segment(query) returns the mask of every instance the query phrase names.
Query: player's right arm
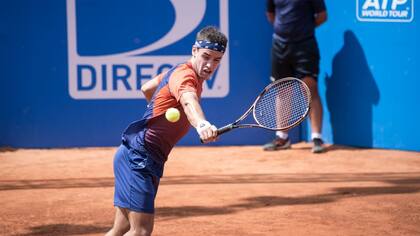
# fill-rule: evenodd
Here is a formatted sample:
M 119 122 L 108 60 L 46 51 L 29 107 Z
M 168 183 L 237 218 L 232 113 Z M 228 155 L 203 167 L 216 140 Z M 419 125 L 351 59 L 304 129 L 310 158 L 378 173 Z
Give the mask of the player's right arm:
M 156 77 L 150 80 L 141 86 L 141 90 L 145 97 L 148 102 L 151 100 L 154 93 L 159 85 L 159 84 L 161 81 L 161 76 L 156 76 Z
M 205 143 L 215 141 L 217 137 L 217 128 L 209 123 L 205 118 L 204 113 L 199 103 L 198 95 L 194 92 L 183 92 L 180 97 L 180 102 L 187 117 L 191 125 L 196 128 L 201 140 Z

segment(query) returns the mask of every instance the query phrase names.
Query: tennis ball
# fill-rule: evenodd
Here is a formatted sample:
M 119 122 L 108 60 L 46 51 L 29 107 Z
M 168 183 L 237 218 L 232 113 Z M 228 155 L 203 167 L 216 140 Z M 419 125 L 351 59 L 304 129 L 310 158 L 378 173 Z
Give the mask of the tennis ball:
M 167 109 L 167 110 L 165 114 L 166 119 L 171 122 L 176 122 L 178 121 L 180 117 L 180 113 L 178 109 L 174 108 L 171 108 Z

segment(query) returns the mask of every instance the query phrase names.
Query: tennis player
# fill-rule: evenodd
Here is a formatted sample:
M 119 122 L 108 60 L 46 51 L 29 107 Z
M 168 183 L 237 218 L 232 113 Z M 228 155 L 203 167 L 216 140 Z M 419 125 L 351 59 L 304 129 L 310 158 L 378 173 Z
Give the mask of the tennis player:
M 187 132 L 191 124 L 195 128 L 201 140 L 205 143 L 215 141 L 217 136 L 217 128 L 207 120 L 199 103 L 202 91 L 203 82 L 209 79 L 219 65 L 227 46 L 227 37 L 216 28 L 212 26 L 208 26 L 197 32 L 196 41 L 192 47 L 192 55 L 188 62 L 180 64 L 157 76 L 143 85 L 141 89 L 149 103 L 148 104 L 143 118 L 130 124 L 122 134 L 122 143 L 115 154 L 114 161 L 115 189 L 114 196 L 114 205 L 116 210 L 113 228 L 105 235 L 151 235 L 153 229 L 155 208 L 154 203 L 158 188 L 159 181 L 163 174 L 164 165 L 172 148 Z M 173 123 L 166 120 L 165 115 L 166 109 L 176 107 L 181 113 L 180 119 Z

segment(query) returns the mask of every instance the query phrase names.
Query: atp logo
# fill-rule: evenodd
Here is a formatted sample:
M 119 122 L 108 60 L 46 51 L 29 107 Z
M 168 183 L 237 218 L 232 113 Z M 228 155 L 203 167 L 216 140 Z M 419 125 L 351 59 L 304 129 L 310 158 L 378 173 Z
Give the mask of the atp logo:
M 68 68 L 68 83 L 70 96 L 75 99 L 133 99 L 144 98 L 140 90 L 141 85 L 161 73 L 180 63 L 186 62 L 191 57 L 191 48 L 194 43 L 196 31 L 207 25 L 215 25 L 228 37 L 228 0 L 165 0 L 143 1 L 131 0 L 122 2 L 106 0 L 91 1 L 75 0 L 67 0 Z M 219 67 L 211 79 L 204 83 L 202 97 L 225 97 L 229 92 L 229 45 Z
M 365 21 L 388 22 L 409 22 L 413 21 L 414 15 L 414 0 L 356 0 L 356 13 L 358 21 Z

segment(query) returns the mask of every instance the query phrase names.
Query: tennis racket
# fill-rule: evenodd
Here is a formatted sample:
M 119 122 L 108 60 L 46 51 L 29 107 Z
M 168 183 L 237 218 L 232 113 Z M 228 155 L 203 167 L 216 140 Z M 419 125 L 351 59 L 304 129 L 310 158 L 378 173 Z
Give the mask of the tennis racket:
M 274 81 L 264 88 L 251 106 L 242 116 L 232 123 L 218 129 L 217 131 L 218 135 L 222 134 L 237 128 L 262 128 L 277 131 L 284 131 L 293 128 L 302 122 L 309 113 L 311 98 L 310 91 L 304 82 L 296 78 L 291 77 L 287 77 L 282 79 Z M 255 123 L 247 124 L 240 124 L 244 119 L 251 114 L 252 112 Z

